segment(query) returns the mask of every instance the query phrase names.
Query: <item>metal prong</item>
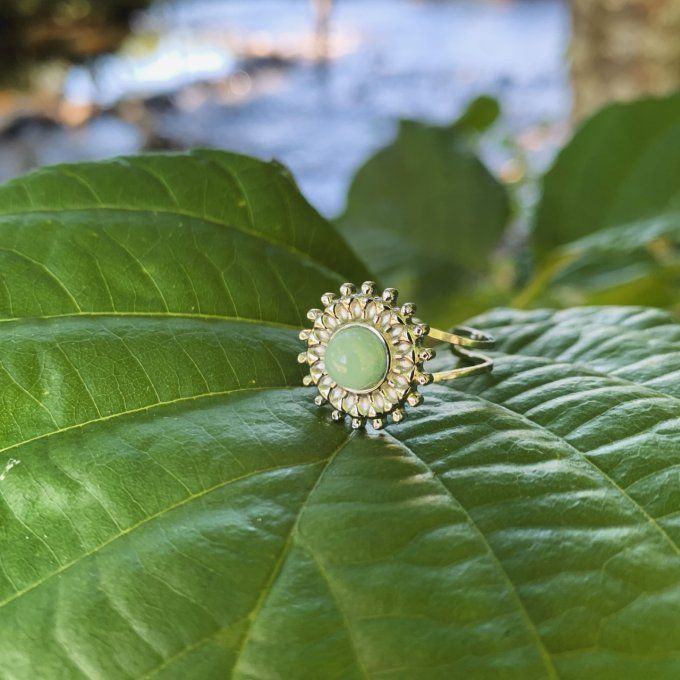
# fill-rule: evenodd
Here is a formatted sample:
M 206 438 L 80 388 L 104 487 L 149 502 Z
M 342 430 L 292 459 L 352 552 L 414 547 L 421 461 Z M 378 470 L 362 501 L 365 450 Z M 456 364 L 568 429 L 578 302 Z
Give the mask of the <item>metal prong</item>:
M 308 362 L 308 357 L 307 352 L 302 352 L 297 355 L 297 362 L 301 364 L 309 363 Z
M 336 422 L 341 422 L 345 419 L 345 414 L 341 411 L 336 409 L 332 411 L 331 416 L 332 420 Z
M 304 329 L 300 331 L 299 335 L 299 339 L 302 341 L 308 341 L 311 334 L 311 330 L 309 329 Z
M 362 283 L 361 290 L 366 295 L 374 295 L 376 287 L 376 283 L 372 281 L 366 281 Z
M 314 400 L 315 404 L 318 406 L 322 406 L 327 403 L 327 400 L 321 395 L 317 395 Z
M 340 293 L 344 296 L 349 296 L 356 292 L 356 287 L 353 283 L 347 282 L 340 285 Z
M 316 309 L 310 309 L 307 313 L 307 318 L 313 321 L 314 321 L 323 314 L 322 310 L 318 309 L 314 308 Z
M 351 427 L 356 430 L 363 428 L 365 425 L 365 418 L 357 417 L 353 417 L 351 421 Z
M 303 381 L 302 381 L 304 386 L 310 386 L 313 384 L 313 380 L 312 376 L 308 374 L 303 377 Z
M 384 417 L 380 417 L 378 418 L 374 418 L 371 422 L 372 426 L 375 430 L 379 430 L 384 428 L 386 424 L 386 418 Z

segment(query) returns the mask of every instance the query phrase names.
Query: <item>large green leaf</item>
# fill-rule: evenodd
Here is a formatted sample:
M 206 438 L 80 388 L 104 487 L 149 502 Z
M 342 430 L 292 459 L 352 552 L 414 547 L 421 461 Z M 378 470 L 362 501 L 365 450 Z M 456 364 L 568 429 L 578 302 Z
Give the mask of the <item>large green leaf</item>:
M 538 207 L 533 238 L 540 256 L 538 276 L 520 299 L 562 304 L 568 302 L 580 304 L 611 300 L 634 302 L 641 298 L 666 306 L 677 304 L 677 292 L 680 242 L 680 92 L 665 98 L 644 100 L 607 107 L 584 124 L 561 153 L 544 180 L 543 195 Z
M 513 301 L 518 306 L 539 305 L 566 306 L 591 304 L 640 304 L 657 306 L 680 312 L 680 260 L 678 247 L 672 239 L 677 236 L 680 245 L 680 214 L 605 229 L 558 249 L 545 259 L 535 276 Z
M 303 200 L 280 168 L 232 155 L 202 152 L 188 156 L 154 157 L 42 171 L 0 189 L 0 350 L 0 676 L 8 678 L 394 678 L 669 678 L 680 674 L 680 420 L 680 327 L 659 311 L 612 308 L 526 313 L 499 311 L 476 321 L 502 340 L 493 375 L 430 388 L 417 416 L 382 434 L 349 433 L 312 407 L 310 390 L 300 387 L 295 326 L 313 297 L 345 278 L 361 279 L 365 273 L 335 233 Z
M 607 227 L 624 225 L 680 211 L 680 92 L 669 97 L 644 99 L 630 103 L 614 104 L 602 110 L 586 122 L 562 151 L 544 180 L 543 194 L 537 210 L 534 239 L 541 251 L 564 245 Z
M 486 302 L 494 296 L 495 290 L 474 291 L 490 267 L 492 253 L 498 244 L 508 219 L 509 199 L 504 187 L 492 176 L 471 148 L 470 135 L 483 130 L 493 122 L 498 114 L 498 103 L 484 96 L 473 102 L 458 122 L 448 126 L 437 126 L 402 120 L 397 138 L 371 158 L 359 169 L 350 188 L 345 212 L 338 220 L 339 227 L 373 270 L 381 282 L 398 287 L 406 297 L 421 300 L 421 311 L 434 323 L 444 323 L 479 310 L 479 303 L 470 301 L 473 291 Z

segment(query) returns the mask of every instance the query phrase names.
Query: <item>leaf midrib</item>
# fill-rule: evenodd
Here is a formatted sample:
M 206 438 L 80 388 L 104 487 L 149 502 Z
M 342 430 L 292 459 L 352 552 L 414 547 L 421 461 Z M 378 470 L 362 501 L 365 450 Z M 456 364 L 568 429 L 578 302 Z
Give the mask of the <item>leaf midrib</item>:
M 264 587 L 253 608 L 241 621 L 248 619 L 249 623 L 241 638 L 234 663 L 230 672 L 232 678 L 237 669 L 258 616 L 274 586 L 284 565 L 296 535 L 298 525 L 304 511 L 308 504 L 311 497 L 340 451 L 346 446 L 355 434 L 351 432 L 332 453 L 324 459 L 315 462 L 312 464 L 323 464 L 318 477 L 297 512 L 278 557 Z M 157 675 L 161 671 L 222 633 L 225 629 L 236 624 L 231 623 L 227 626 L 221 626 L 211 631 L 206 635 L 181 649 L 141 676 L 140 680 L 146 680 Z M 363 668 L 358 656 L 356 656 L 357 663 L 367 679 L 368 677 Z
M 51 315 L 29 315 L 21 317 L 14 317 L 0 318 L 0 324 L 7 323 L 28 323 L 32 321 L 45 321 L 61 319 L 78 318 L 158 318 L 197 320 L 202 321 L 235 322 L 269 326 L 290 330 L 300 331 L 300 326 L 295 324 L 257 318 L 225 315 L 165 311 L 161 312 L 145 311 L 125 311 L 116 310 L 112 311 L 88 311 L 68 312 Z
M 91 550 L 80 555 L 75 559 L 64 564 L 38 581 L 14 593 L 0 602 L 0 610 L 15 600 L 42 586 L 53 578 L 67 571 L 86 559 L 95 555 L 108 546 L 143 526 L 193 501 L 206 496 L 233 483 L 239 482 L 260 475 L 291 468 L 316 465 L 324 460 L 289 465 L 285 465 L 255 470 L 247 474 L 225 480 L 199 492 L 186 497 L 175 503 L 143 519 L 110 537 Z
M 558 680 L 559 676 L 549 653 L 518 592 L 486 537 L 464 507 L 456 498 L 440 477 L 428 464 L 403 442 L 385 430 L 379 437 L 389 438 L 407 452 L 409 456 L 416 458 L 427 470 L 429 474 L 443 489 L 445 493 L 462 513 L 473 530 L 478 536 L 496 569 L 507 583 L 509 592 L 534 642 L 548 677 L 552 680 Z M 350 433 L 347 437 L 332 454 L 322 462 L 326 462 L 317 479 L 301 505 L 272 572 L 254 608 L 247 617 L 251 621 L 245 632 L 236 654 L 236 660 L 231 671 L 232 676 L 237 672 L 242 655 L 258 617 L 274 587 L 284 565 L 294 540 L 299 522 L 312 496 L 341 450 L 358 434 Z M 226 627 L 219 627 L 200 640 L 182 649 L 143 676 L 145 680 L 156 675 L 160 671 L 224 631 Z M 356 644 L 345 615 L 336 600 L 336 605 L 343 620 L 360 671 L 365 678 L 370 677 L 362 664 L 356 648 Z
M 485 551 L 491 559 L 496 569 L 508 586 L 508 590 L 521 616 L 530 635 L 533 639 L 549 678 L 558 680 L 559 676 L 549 653 L 520 595 L 500 559 L 496 554 L 485 535 L 464 506 L 454 495 L 447 485 L 428 463 L 404 442 L 390 432 L 384 431 L 384 436 L 392 440 L 412 457 L 416 458 L 427 470 L 429 474 L 441 487 L 457 508 L 461 510 L 467 521 L 484 546 Z
M 273 385 L 244 388 L 238 388 L 219 391 L 212 391 L 175 399 L 155 402 L 132 409 L 117 412 L 78 423 L 59 429 L 49 431 L 31 438 L 17 442 L 1 449 L 0 454 L 16 449 L 29 444 L 68 432 L 123 417 L 175 405 L 181 403 L 196 401 L 207 398 L 223 397 L 236 393 L 283 389 L 302 389 L 302 386 L 294 385 Z
M 268 237 L 264 232 L 247 228 L 242 225 L 225 222 L 192 212 L 179 210 L 169 210 L 156 208 L 148 209 L 129 207 L 117 205 L 102 205 L 85 208 L 72 207 L 60 209 L 54 209 L 26 210 L 21 212 L 7 213 L 0 213 L 0 229 L 3 222 L 32 217 L 59 218 L 70 213 L 77 214 L 95 213 L 99 212 L 126 213 L 132 215 L 152 216 L 185 217 L 212 226 L 216 226 L 222 229 L 231 229 L 257 239 L 288 252 L 292 255 L 304 259 L 335 278 L 341 278 L 341 274 L 325 262 L 284 241 Z
M 352 431 L 331 454 L 326 460 L 313 486 L 307 494 L 296 515 L 281 552 L 275 564 L 271 574 L 257 601 L 255 606 L 248 616 L 250 623 L 244 633 L 236 651 L 236 659 L 231 671 L 232 677 L 237 673 L 258 617 L 275 585 L 288 557 L 291 548 L 297 535 L 300 520 L 312 497 L 321 484 L 325 476 L 340 453 L 353 439 L 358 433 Z M 355 645 L 353 636 L 347 624 L 345 614 L 335 602 L 340 614 L 345 622 L 350 642 L 354 652 L 357 665 L 363 677 L 367 680 L 369 676 L 363 666 Z

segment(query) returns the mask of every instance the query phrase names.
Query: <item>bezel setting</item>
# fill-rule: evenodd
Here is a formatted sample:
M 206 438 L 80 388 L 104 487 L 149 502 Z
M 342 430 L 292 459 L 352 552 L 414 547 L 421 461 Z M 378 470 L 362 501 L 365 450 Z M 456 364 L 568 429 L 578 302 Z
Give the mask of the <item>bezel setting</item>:
M 400 422 L 405 416 L 405 405 L 417 406 L 423 401 L 417 387 L 432 383 L 432 374 L 423 370 L 423 362 L 434 358 L 434 351 L 421 345 L 429 332 L 429 327 L 413 316 L 417 308 L 411 302 L 398 307 L 397 302 L 398 292 L 388 287 L 381 295 L 376 295 L 376 283 L 366 280 L 358 293 L 354 284 L 344 283 L 340 288 L 340 298 L 329 292 L 320 297 L 324 309 L 310 309 L 306 316 L 313 322 L 312 328 L 300 331 L 300 339 L 307 343 L 307 350 L 298 354 L 298 362 L 309 365 L 309 374 L 304 377 L 303 384 L 316 386 L 319 393 L 314 402 L 320 406 L 330 404 L 333 409 L 331 416 L 334 421 L 342 423 L 349 415 L 353 429 L 363 428 L 369 420 L 375 430 L 385 426 L 389 415 L 393 422 Z M 388 350 L 388 364 L 382 380 L 370 389 L 358 391 L 341 386 L 327 372 L 325 364 L 325 351 L 335 332 L 350 325 L 359 325 L 367 327 L 382 338 Z

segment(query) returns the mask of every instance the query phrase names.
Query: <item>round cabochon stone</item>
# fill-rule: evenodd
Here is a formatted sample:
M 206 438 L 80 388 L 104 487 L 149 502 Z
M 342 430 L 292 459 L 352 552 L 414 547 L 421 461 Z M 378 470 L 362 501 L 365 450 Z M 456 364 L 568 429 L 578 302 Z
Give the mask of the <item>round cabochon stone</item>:
M 327 373 L 339 386 L 352 391 L 364 391 L 373 389 L 381 383 L 387 371 L 389 360 L 389 353 L 385 340 L 376 332 L 367 326 L 354 324 L 342 327 L 335 332 L 328 342 L 325 355 L 325 365 Z

